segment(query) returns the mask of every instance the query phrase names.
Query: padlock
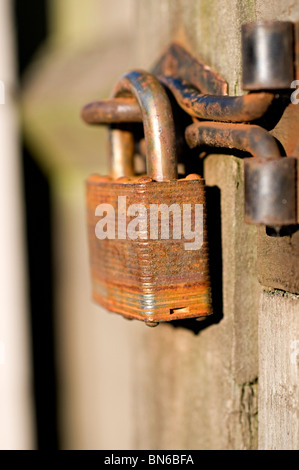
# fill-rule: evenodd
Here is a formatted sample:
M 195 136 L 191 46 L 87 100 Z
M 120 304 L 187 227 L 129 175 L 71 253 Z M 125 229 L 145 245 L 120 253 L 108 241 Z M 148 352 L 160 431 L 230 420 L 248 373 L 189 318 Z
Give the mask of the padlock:
M 170 103 L 165 90 L 156 77 L 146 72 L 133 71 L 123 77 L 115 88 L 114 97 L 135 95 L 142 113 L 146 147 L 147 176 L 128 175 L 132 171 L 133 145 L 128 132 L 120 129 L 112 130 L 110 142 L 112 155 L 112 167 L 109 176 L 92 175 L 87 181 L 87 205 L 88 231 L 93 299 L 108 310 L 119 313 L 128 318 L 142 320 L 149 326 L 154 326 L 161 322 L 190 318 L 204 317 L 212 313 L 206 218 L 205 185 L 202 177 L 192 174 L 183 179 L 177 179 L 177 170 L 174 125 Z

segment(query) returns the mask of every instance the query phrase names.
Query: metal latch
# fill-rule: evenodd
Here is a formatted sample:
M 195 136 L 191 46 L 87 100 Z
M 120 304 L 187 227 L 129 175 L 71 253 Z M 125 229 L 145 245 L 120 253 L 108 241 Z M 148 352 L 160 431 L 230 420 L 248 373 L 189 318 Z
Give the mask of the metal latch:
M 295 77 L 296 64 L 294 60 L 295 50 L 298 54 L 298 31 L 292 22 L 270 22 L 264 21 L 242 25 L 243 89 L 250 92 L 243 96 L 228 96 L 226 82 L 206 66 L 197 61 L 179 45 L 173 43 L 154 68 L 153 72 L 179 106 L 194 121 L 185 128 L 185 138 L 190 148 L 205 146 L 239 149 L 252 157 L 245 159 L 245 220 L 249 223 L 268 225 L 278 230 L 281 226 L 297 224 L 299 220 L 297 208 L 297 168 L 299 144 L 293 145 L 291 154 L 287 155 L 283 146 L 272 136 L 267 128 L 269 116 L 281 116 L 290 102 L 291 85 Z M 142 122 L 141 110 L 135 98 L 129 95 L 90 103 L 82 109 L 83 120 L 90 124 L 109 124 L 116 127 L 121 124 Z M 141 137 L 139 149 L 141 154 L 144 147 L 144 142 Z

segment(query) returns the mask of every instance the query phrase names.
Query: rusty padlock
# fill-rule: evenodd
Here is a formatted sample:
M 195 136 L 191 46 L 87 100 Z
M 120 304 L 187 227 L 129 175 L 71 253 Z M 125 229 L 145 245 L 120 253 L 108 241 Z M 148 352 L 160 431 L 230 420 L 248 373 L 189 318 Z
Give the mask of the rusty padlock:
M 121 314 L 127 318 L 143 320 L 151 327 L 161 322 L 190 318 L 205 317 L 211 313 L 211 296 L 206 223 L 205 187 L 203 178 L 197 175 L 190 175 L 182 179 L 177 179 L 177 169 L 174 126 L 171 107 L 166 92 L 155 76 L 145 72 L 133 71 L 123 77 L 115 89 L 114 96 L 135 96 L 142 112 L 146 146 L 147 176 L 131 176 L 133 152 L 130 138 L 126 131 L 116 130 L 111 133 L 112 163 L 111 175 L 107 177 L 92 175 L 87 182 L 88 233 L 93 297 L 95 301 L 109 310 Z

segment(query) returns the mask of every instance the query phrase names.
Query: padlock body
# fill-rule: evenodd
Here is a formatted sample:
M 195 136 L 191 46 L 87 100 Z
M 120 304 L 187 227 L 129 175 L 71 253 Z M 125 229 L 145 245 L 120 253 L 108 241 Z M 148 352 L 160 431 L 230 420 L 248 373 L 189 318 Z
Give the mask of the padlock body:
M 205 187 L 203 179 L 191 180 L 184 179 L 168 182 L 132 182 L 104 181 L 101 177 L 93 176 L 87 180 L 87 203 L 88 233 L 93 297 L 96 302 L 109 310 L 126 316 L 149 322 L 159 322 L 206 316 L 211 313 L 211 290 L 209 272 L 208 245 L 206 223 Z M 107 232 L 107 238 L 103 239 L 103 227 Z M 104 216 L 107 223 L 103 226 Z M 168 233 L 166 226 L 169 222 Z

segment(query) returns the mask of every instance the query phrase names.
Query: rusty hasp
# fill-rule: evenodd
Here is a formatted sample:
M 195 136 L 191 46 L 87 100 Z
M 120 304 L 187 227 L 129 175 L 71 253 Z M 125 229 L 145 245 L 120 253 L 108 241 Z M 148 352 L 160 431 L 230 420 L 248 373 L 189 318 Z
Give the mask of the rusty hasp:
M 147 175 L 139 177 L 133 175 L 133 157 L 132 134 L 126 129 L 110 128 L 111 172 L 109 176 L 92 175 L 87 182 L 87 215 L 93 297 L 95 301 L 111 311 L 122 314 L 126 318 L 143 320 L 148 326 L 155 326 L 160 322 L 189 318 L 204 318 L 211 313 L 211 294 L 206 226 L 205 182 L 199 175 L 190 175 L 183 179 L 177 180 L 176 146 L 172 113 L 168 97 L 161 83 L 151 74 L 140 71 L 133 71 L 122 78 L 115 88 L 113 94 L 118 99 L 135 99 L 139 107 L 144 127 L 147 167 Z M 105 209 L 107 213 L 106 223 L 114 232 L 114 237 L 98 231 L 102 223 L 99 217 Z M 190 208 L 188 219 L 192 236 L 186 236 L 186 224 L 183 218 L 186 205 Z M 138 226 L 132 219 L 138 212 Z M 202 209 L 200 219 L 196 207 Z M 130 230 L 133 221 L 136 230 Z M 195 249 L 193 243 L 199 242 Z
M 252 121 L 258 119 L 264 115 L 273 101 L 274 97 L 272 93 L 263 92 L 259 93 L 251 93 L 244 96 L 236 96 L 201 94 L 194 86 L 189 84 L 184 80 L 169 76 L 160 76 L 159 79 L 172 93 L 178 104 L 186 113 L 193 117 L 207 120 L 227 122 L 239 122 Z
M 206 120 L 211 120 L 227 122 L 247 122 L 258 119 L 264 115 L 273 101 L 274 97 L 273 93 L 264 92 L 258 93 L 250 93 L 244 96 L 225 96 L 218 95 L 202 94 L 191 84 L 178 78 L 167 76 L 159 76 L 159 80 L 170 90 L 180 107 L 190 116 Z M 91 103 L 85 106 L 82 111 L 82 119 L 89 124 L 104 124 L 124 122 L 142 122 L 142 115 L 136 99 L 123 97 L 99 101 Z
M 207 65 L 202 63 L 187 51 L 180 45 L 176 43 L 171 43 L 162 56 L 157 62 L 153 68 L 152 73 L 156 76 L 171 76 L 177 78 L 183 79 L 205 94 L 226 95 L 228 86 L 225 80 Z
M 294 78 L 294 52 L 293 48 L 294 34 L 294 27 L 293 23 L 285 21 L 259 21 L 250 23 L 243 24 L 241 29 L 242 39 L 242 86 L 244 90 L 274 90 L 289 89 L 290 85 Z
M 195 122 L 186 129 L 186 138 L 188 145 L 192 148 L 203 145 L 233 149 L 237 149 L 251 153 L 253 158 L 244 158 L 245 196 L 245 219 L 246 223 L 261 224 L 276 227 L 297 223 L 296 204 L 296 175 L 297 159 L 292 157 L 282 157 L 275 139 L 264 129 L 255 125 L 200 122 Z
M 190 148 L 194 148 L 201 145 L 205 145 L 213 147 L 220 147 L 233 149 L 237 149 L 251 153 L 255 157 L 265 160 L 270 159 L 280 159 L 281 155 L 277 144 L 275 140 L 268 131 L 256 125 L 238 124 L 231 124 L 208 122 L 199 122 L 197 121 L 186 128 L 185 137 Z

